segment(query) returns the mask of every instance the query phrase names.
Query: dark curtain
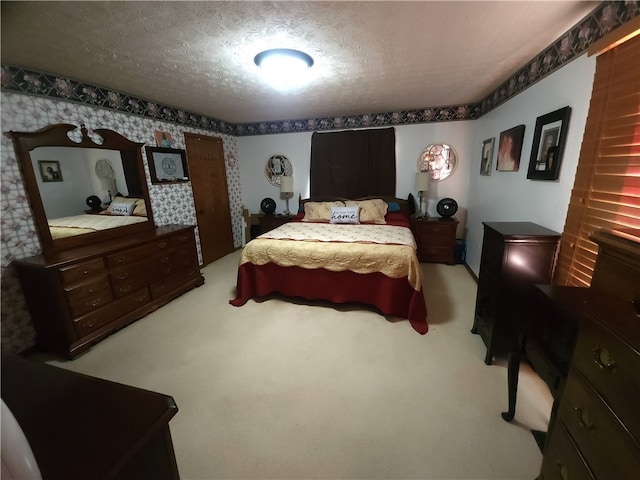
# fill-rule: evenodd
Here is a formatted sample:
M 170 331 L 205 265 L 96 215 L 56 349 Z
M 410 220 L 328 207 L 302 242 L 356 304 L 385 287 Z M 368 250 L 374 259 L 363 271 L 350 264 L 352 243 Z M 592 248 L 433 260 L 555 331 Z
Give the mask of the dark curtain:
M 336 196 L 346 198 L 357 198 L 372 195 L 395 195 L 396 175 L 395 134 L 394 128 L 381 129 L 357 130 L 326 133 L 313 132 L 311 146 L 310 175 L 310 193 L 311 197 L 326 196 Z

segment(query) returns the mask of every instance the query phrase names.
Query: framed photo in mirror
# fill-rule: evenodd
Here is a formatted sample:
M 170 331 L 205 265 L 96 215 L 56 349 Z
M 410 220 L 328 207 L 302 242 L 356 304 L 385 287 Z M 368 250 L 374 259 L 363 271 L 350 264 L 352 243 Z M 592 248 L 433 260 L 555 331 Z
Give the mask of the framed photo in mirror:
M 42 182 L 62 182 L 63 180 L 62 173 L 60 167 L 59 161 L 40 160 L 42 161 L 38 161 L 39 168 Z
M 189 177 L 185 150 L 168 148 L 154 147 L 145 147 L 150 173 L 152 184 L 160 184 L 184 182 L 189 181 Z

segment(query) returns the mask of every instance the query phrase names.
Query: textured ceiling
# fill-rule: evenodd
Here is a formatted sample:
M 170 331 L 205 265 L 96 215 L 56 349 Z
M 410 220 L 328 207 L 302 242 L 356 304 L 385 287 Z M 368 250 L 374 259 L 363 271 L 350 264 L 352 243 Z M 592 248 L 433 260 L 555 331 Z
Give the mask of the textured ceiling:
M 564 1 L 474 1 L 348 2 L 344 1 L 268 2 L 118 2 L 2 2 L 1 63 L 48 72 L 234 123 L 301 119 L 375 113 L 436 106 L 458 105 L 479 102 L 522 66 L 592 11 L 600 2 Z M 304 91 L 293 94 L 282 94 L 261 83 L 252 58 L 262 50 L 275 47 L 301 49 L 314 57 L 313 80 Z

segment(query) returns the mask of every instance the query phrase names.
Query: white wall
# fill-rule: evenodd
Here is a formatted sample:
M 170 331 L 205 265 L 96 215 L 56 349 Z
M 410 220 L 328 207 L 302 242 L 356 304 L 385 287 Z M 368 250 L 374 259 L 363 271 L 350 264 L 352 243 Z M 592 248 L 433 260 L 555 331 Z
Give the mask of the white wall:
M 585 54 L 478 120 L 402 126 L 396 126 L 397 182 L 395 195 L 405 199 L 410 192 L 417 196 L 414 181 L 418 158 L 425 147 L 432 143 L 449 143 L 458 153 L 458 166 L 453 175 L 441 182 L 433 182 L 427 195 L 429 215 L 436 216 L 435 207 L 437 201 L 445 197 L 455 198 L 459 205 L 458 218 L 462 224 L 458 231 L 457 238 L 466 238 L 467 248 L 466 264 L 477 274 L 479 270 L 484 221 L 530 221 L 560 232 L 563 230 L 567 208 L 577 165 L 589 104 L 595 67 L 595 57 L 588 58 Z M 309 195 L 310 132 L 237 138 L 239 170 L 243 204 L 254 214 L 260 211 L 260 201 L 267 196 L 276 199 L 278 214 L 285 209 L 285 200 L 280 199 L 279 190 L 267 181 L 264 172 L 267 159 L 273 154 L 285 154 L 291 162 L 294 172 L 294 198 L 290 205 L 292 211 L 299 192 L 303 198 Z M 536 118 L 566 106 L 572 107 L 567 139 L 558 181 L 533 181 L 526 178 L 535 127 Z M 495 172 L 497 145 L 500 132 L 521 124 L 526 124 L 519 172 Z M 496 138 L 491 176 L 479 176 L 483 140 Z
M 483 232 L 482 222 L 501 221 L 530 221 L 559 232 L 563 230 L 580 151 L 589 105 L 595 68 L 595 58 L 584 55 L 520 94 L 480 119 L 476 121 L 473 138 L 476 162 L 469 183 L 469 209 L 467 223 L 467 253 L 466 262 L 477 275 L 479 269 Z M 557 181 L 535 181 L 526 179 L 536 122 L 536 118 L 568 105 L 572 110 L 564 153 Z M 500 132 L 521 124 L 526 124 L 519 172 L 495 172 L 497 146 Z M 484 140 L 492 137 L 496 139 L 491 176 L 479 176 L 481 147 Z
M 474 152 L 469 151 L 469 136 L 473 133 L 474 121 L 456 122 L 402 126 L 395 126 L 397 171 L 396 196 L 406 198 L 411 192 L 417 197 L 415 186 L 415 175 L 420 154 L 427 145 L 433 143 L 448 143 L 453 147 L 458 155 L 458 167 L 452 176 L 440 182 L 433 182 L 425 198 L 430 214 L 435 215 L 435 206 L 438 200 L 445 197 L 454 197 L 460 206 L 460 216 L 464 218 L 464 210 L 467 204 L 467 192 Z M 285 154 L 292 164 L 294 179 L 294 200 L 289 202 L 292 211 L 299 193 L 304 198 L 309 197 L 309 178 L 311 139 L 311 132 L 245 137 L 238 137 L 238 159 L 243 203 L 253 213 L 258 213 L 260 209 L 260 201 L 267 196 L 277 201 L 276 213 L 281 213 L 285 208 L 285 200 L 281 199 L 278 188 L 269 183 L 264 173 L 266 162 L 273 154 Z

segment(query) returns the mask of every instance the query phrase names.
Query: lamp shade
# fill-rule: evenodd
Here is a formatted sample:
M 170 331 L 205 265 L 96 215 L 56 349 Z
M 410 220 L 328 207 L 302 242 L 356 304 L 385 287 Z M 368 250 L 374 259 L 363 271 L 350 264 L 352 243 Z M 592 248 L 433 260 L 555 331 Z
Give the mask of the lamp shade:
M 281 176 L 280 179 L 280 192 L 283 193 L 293 193 L 293 176 Z
M 428 191 L 429 187 L 429 184 L 430 176 L 428 172 L 417 172 L 415 178 L 416 185 L 416 189 L 421 192 Z

